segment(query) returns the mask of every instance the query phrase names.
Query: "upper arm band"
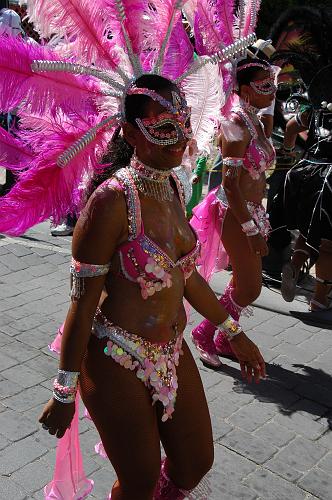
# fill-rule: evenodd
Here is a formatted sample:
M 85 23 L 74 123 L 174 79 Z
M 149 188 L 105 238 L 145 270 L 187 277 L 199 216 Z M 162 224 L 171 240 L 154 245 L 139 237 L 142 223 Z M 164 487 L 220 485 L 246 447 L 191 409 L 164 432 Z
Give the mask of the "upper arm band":
M 226 177 L 236 177 L 238 174 L 238 169 L 243 166 L 243 158 L 229 157 L 227 157 L 222 160 L 224 166 L 228 168 L 227 172 L 225 174 Z
M 108 273 L 110 268 L 110 264 L 90 264 L 82 263 L 72 258 L 70 269 L 70 273 L 72 274 L 73 278 L 73 282 L 71 292 L 71 297 L 73 300 L 77 300 L 83 295 L 85 291 L 85 287 L 84 280 L 86 278 L 95 277 L 104 275 Z

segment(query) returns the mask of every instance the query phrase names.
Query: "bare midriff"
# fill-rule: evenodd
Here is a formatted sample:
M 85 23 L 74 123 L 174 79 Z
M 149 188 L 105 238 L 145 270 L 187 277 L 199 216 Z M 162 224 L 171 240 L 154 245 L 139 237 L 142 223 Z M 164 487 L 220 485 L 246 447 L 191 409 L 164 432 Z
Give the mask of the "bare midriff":
M 244 199 L 255 203 L 261 203 L 265 196 L 266 186 L 266 180 L 264 172 L 260 175 L 259 179 L 253 179 L 247 170 L 242 167 L 241 175 L 239 181 L 239 187 Z

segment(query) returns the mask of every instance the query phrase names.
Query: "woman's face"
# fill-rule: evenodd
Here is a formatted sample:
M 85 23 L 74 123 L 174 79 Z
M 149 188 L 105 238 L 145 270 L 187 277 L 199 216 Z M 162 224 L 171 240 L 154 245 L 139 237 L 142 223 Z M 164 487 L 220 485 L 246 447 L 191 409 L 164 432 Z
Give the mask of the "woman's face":
M 272 103 L 275 98 L 277 88 L 275 84 L 275 78 L 274 73 L 263 69 L 257 72 L 252 80 L 249 85 L 242 85 L 241 90 L 241 97 L 245 99 L 245 96 L 248 96 L 249 101 L 250 105 L 260 109 L 267 107 Z
M 137 128 L 127 122 L 123 127 L 125 139 L 135 148 L 137 157 L 144 163 L 155 168 L 165 170 L 179 166 L 181 164 L 183 155 L 186 148 L 190 133 L 190 116 L 188 108 L 180 108 L 180 112 L 176 115 L 171 113 L 158 102 L 151 99 L 146 108 L 145 116 L 140 121 Z M 171 90 L 164 90 L 157 93 L 165 98 L 173 105 L 173 96 Z M 162 141 L 169 139 L 175 144 L 169 144 L 163 145 L 157 143 Z

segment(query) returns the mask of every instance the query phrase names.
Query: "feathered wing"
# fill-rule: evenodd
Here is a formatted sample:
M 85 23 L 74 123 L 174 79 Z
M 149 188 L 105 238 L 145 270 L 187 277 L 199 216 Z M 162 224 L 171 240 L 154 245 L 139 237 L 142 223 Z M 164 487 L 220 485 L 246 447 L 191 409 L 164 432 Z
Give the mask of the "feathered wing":
M 219 31 L 219 27 L 215 20 L 216 13 L 210 0 L 197 0 L 196 14 L 194 20 L 194 31 L 196 50 L 199 55 L 210 55 L 217 52 L 221 49 L 222 39 L 223 33 Z
M 255 31 L 257 23 L 258 18 L 258 14 L 261 2 L 261 0 L 245 0 L 244 9 L 244 22 L 243 27 L 241 31 L 241 36 L 243 37 L 247 36 Z
M 187 0 L 184 6 L 183 7 L 183 11 L 185 15 L 187 20 L 191 27 L 192 28 L 194 27 L 194 23 L 195 15 L 197 7 L 197 1 L 199 0 Z
M 19 171 L 23 169 L 32 161 L 33 155 L 32 151 L 27 147 L 26 147 L 24 143 L 2 128 L 0 126 L 0 165 L 5 168 L 14 171 Z
M 57 221 L 67 214 L 75 211 L 80 198 L 79 187 L 85 174 L 90 176 L 94 170 L 98 168 L 102 153 L 106 149 L 106 145 L 109 138 L 109 130 L 101 129 L 97 132 L 93 140 L 80 152 L 72 160 L 69 167 L 60 168 L 57 164 L 58 159 L 81 135 L 84 127 L 87 131 L 92 123 L 80 124 L 81 128 L 78 133 L 77 122 L 72 124 L 72 130 L 64 129 L 59 123 L 58 128 L 54 127 L 53 134 L 47 137 L 38 155 L 29 165 L 27 170 L 19 174 L 18 181 L 9 193 L 0 199 L 0 232 L 12 235 L 17 235 L 21 234 L 34 225 L 50 217 Z
M 101 95 L 99 84 L 87 76 L 66 74 L 60 72 L 34 73 L 30 65 L 36 60 L 58 60 L 57 56 L 49 49 L 36 44 L 30 44 L 18 39 L 11 38 L 9 45 L 7 37 L 0 37 L 0 111 L 7 112 L 13 110 L 23 103 L 31 105 L 31 110 L 40 114 L 54 107 L 78 107 L 88 100 L 93 99 Z
M 144 71 L 151 71 L 155 65 L 160 66 L 162 55 L 167 52 L 171 33 L 176 25 L 178 20 L 181 16 L 181 9 L 186 0 L 155 0 L 152 2 L 148 2 L 148 22 L 145 29 L 145 46 L 146 56 L 144 64 Z
M 222 38 L 221 43 L 225 46 L 232 44 L 234 41 L 234 29 L 235 15 L 234 11 L 235 7 L 235 0 L 214 0 L 214 9 L 216 13 L 216 22 L 219 26 L 218 27 L 218 31 L 222 34 Z
M 148 0 L 105 0 L 106 8 L 106 12 L 109 18 L 109 27 L 112 34 L 114 30 L 118 31 L 117 43 L 119 43 L 119 36 L 121 40 L 120 46 L 124 48 L 126 43 L 120 22 L 121 16 L 123 25 L 129 37 L 133 51 L 137 55 L 139 55 L 143 45 L 142 30 L 142 17 L 148 12 L 149 4 Z M 117 25 L 115 20 L 117 20 L 118 26 Z
M 215 128 L 221 116 L 220 111 L 224 103 L 224 95 L 222 89 L 222 78 L 219 71 L 218 65 L 210 64 L 202 67 L 197 73 L 192 75 L 183 82 L 183 87 L 188 103 L 192 110 L 191 119 L 191 123 L 193 131 L 193 137 L 197 142 L 198 150 L 201 154 L 205 150 L 209 150 L 208 146 L 213 138 L 215 132 Z
M 172 32 L 165 57 L 163 66 L 162 75 L 170 79 L 174 80 L 184 73 L 193 61 L 194 54 L 194 50 L 189 38 L 183 26 L 182 19 L 179 19 Z
M 45 38 L 49 38 L 53 35 L 60 37 L 64 37 L 71 45 L 71 49 L 76 55 L 80 62 L 91 64 L 106 68 L 116 68 L 118 64 L 118 59 L 114 49 L 116 42 L 116 32 L 113 33 L 113 39 L 109 38 L 107 10 L 106 0 L 27 0 L 27 10 L 30 21 L 33 23 L 39 33 Z
M 241 38 L 241 34 L 245 24 L 245 0 L 239 0 L 237 7 L 237 10 L 235 14 L 233 33 L 235 39 Z

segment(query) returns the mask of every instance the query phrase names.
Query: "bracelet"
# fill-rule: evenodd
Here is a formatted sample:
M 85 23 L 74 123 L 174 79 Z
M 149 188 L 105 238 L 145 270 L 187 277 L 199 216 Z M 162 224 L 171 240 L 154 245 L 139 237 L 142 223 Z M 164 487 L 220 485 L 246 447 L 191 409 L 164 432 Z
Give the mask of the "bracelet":
M 222 159 L 222 161 L 223 165 L 229 167 L 242 167 L 243 165 L 243 158 L 230 157 L 226 157 Z
M 255 236 L 260 233 L 259 228 L 257 227 L 251 231 L 247 232 L 246 235 L 246 236 L 251 237 L 251 236 Z
M 242 230 L 243 232 L 247 234 L 247 233 L 252 231 L 257 228 L 257 227 L 253 219 L 251 219 L 241 224 Z
M 254 236 L 260 233 L 259 229 L 252 218 L 250 220 L 246 222 L 241 224 L 242 230 L 246 235 L 247 236 Z
M 224 322 L 218 325 L 217 328 L 225 333 L 228 340 L 230 341 L 239 334 L 243 331 L 241 327 L 237 321 L 236 321 L 229 315 Z
M 76 396 L 76 390 L 74 394 L 66 396 L 66 397 L 64 396 L 60 393 L 55 390 L 53 390 L 53 398 L 59 401 L 59 402 L 67 404 L 67 403 L 71 403 L 75 402 Z
M 71 403 L 75 401 L 77 391 L 78 379 L 80 372 L 71 372 L 63 370 L 58 370 L 58 377 L 54 380 L 53 387 L 53 397 L 57 400 L 63 403 Z

